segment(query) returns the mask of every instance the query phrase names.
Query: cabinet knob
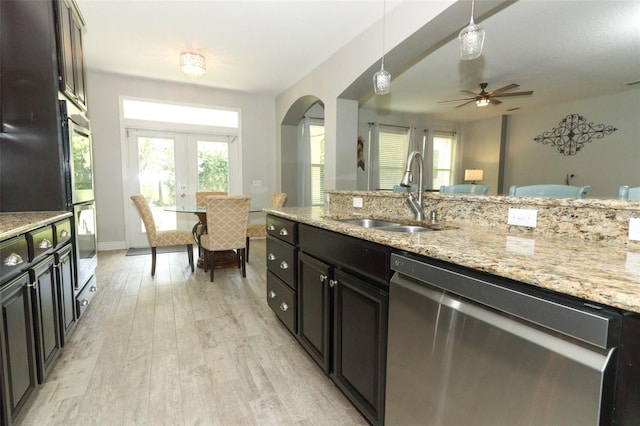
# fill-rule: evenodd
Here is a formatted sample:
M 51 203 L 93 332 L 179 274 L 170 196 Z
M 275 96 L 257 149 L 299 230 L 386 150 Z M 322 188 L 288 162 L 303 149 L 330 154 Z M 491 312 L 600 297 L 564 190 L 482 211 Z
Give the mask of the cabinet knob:
M 46 239 L 41 240 L 38 245 L 38 248 L 43 249 L 47 249 L 52 247 L 53 245 L 51 241 L 45 238 Z
M 276 259 L 276 257 L 273 253 L 269 253 L 268 258 L 268 260 L 272 261 Z
M 289 309 L 288 304 L 284 302 L 282 302 L 280 306 L 280 309 L 285 312 Z
M 24 262 L 23 258 L 19 255 L 15 253 L 12 253 L 4 259 L 3 264 L 6 266 L 15 266 L 20 264 Z
M 321 274 L 319 278 L 320 278 L 320 282 L 325 282 L 327 278 L 327 276 L 323 274 Z
M 91 286 L 90 289 L 91 292 L 96 292 L 97 290 L 97 286 Z
M 279 232 L 280 235 L 283 236 L 287 236 L 288 234 L 288 232 L 286 228 L 282 228 Z
M 273 224 L 269 224 L 267 227 L 267 230 L 270 231 L 275 231 L 276 229 L 276 228 Z
M 270 291 L 269 292 L 269 296 L 272 300 L 273 299 L 276 297 L 276 292 L 272 290 Z
M 282 261 L 280 264 L 280 268 L 283 269 L 288 269 L 289 266 L 287 262 L 286 261 Z
M 67 230 L 63 229 L 60 233 L 60 237 L 65 238 L 69 237 L 69 232 Z
M 38 285 L 38 283 L 39 282 L 35 281 L 31 283 L 26 285 L 26 286 L 35 289 L 33 290 L 37 289 Z
M 85 299 L 84 298 L 81 302 L 82 307 L 83 306 L 85 306 L 89 305 L 89 300 Z
M 338 283 L 338 281 L 336 280 L 329 280 L 329 283 L 330 287 L 335 287 Z

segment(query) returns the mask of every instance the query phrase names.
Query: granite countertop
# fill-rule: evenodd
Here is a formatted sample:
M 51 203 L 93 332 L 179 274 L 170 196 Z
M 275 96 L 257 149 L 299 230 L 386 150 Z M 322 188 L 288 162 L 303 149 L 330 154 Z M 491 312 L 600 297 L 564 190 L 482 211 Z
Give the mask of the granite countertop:
M 267 208 L 264 212 L 407 251 L 497 275 L 546 289 L 629 311 L 640 313 L 640 248 L 616 245 L 605 241 L 587 241 L 575 238 L 546 236 L 524 237 L 520 233 L 492 230 L 455 223 L 440 223 L 444 230 L 409 234 L 383 231 L 339 222 L 340 217 L 325 216 L 323 207 L 286 207 L 277 209 Z M 384 219 L 394 219 L 389 217 L 378 217 Z
M 40 212 L 0 212 L 0 241 L 16 236 L 34 229 L 63 219 L 72 216 L 72 212 L 60 211 L 42 211 Z

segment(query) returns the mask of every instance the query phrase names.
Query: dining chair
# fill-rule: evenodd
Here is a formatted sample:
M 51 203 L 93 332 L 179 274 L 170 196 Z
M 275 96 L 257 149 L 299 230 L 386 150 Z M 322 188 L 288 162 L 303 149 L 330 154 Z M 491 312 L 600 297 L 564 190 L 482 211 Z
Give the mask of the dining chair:
M 205 221 L 203 215 L 199 214 L 198 215 L 199 222 L 194 225 L 192 232 L 195 238 L 198 243 L 199 259 L 203 255 L 200 243 L 200 236 L 206 233 L 206 226 Z M 200 191 L 195 193 L 196 199 L 196 206 L 204 207 L 206 202 L 206 197 L 214 195 L 226 195 L 229 193 L 222 191 Z
M 443 194 L 464 194 L 483 195 L 487 195 L 490 187 L 487 185 L 465 184 L 457 184 L 455 185 L 441 186 L 439 192 Z
M 130 197 L 137 209 L 139 214 L 143 221 L 148 241 L 151 248 L 152 258 L 152 263 L 151 276 L 155 275 L 157 251 L 157 247 L 168 247 L 186 245 L 191 271 L 194 272 L 193 248 L 194 240 L 192 232 L 184 230 L 174 230 L 158 231 L 155 222 L 152 210 L 144 196 L 138 194 Z
M 206 197 L 214 195 L 227 195 L 227 192 L 221 191 L 202 191 L 200 192 L 196 192 L 196 205 L 199 206 L 204 206 L 206 201 Z
M 249 262 L 250 238 L 266 237 L 266 224 L 262 223 L 263 224 L 248 224 L 247 230 L 246 243 L 246 261 Z M 287 193 L 274 193 L 271 198 L 269 206 L 271 208 L 277 208 L 282 207 L 285 205 L 287 198 Z
M 630 187 L 626 185 L 624 185 L 619 187 L 619 199 L 630 200 L 640 200 L 640 187 Z
M 245 240 L 247 229 L 251 197 L 242 195 L 208 196 L 205 201 L 206 213 L 207 234 L 201 236 L 200 243 L 204 251 L 204 271 L 210 270 L 210 282 L 214 281 L 214 262 L 215 252 L 235 250 L 238 261 L 238 267 L 241 267 L 242 277 L 246 277 L 246 253 Z
M 576 198 L 584 198 L 591 186 L 575 186 L 555 184 L 542 184 L 540 185 L 518 186 L 514 185 L 510 187 L 509 194 L 511 196 L 538 197 L 553 197 Z

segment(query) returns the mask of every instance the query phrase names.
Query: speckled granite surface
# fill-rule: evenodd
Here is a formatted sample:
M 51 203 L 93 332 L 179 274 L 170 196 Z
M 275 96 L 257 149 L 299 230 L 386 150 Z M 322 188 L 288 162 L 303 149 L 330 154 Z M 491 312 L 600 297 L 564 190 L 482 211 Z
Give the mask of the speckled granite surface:
M 41 212 L 0 212 L 0 240 L 4 240 L 10 238 L 41 226 L 56 222 L 72 215 L 70 212 L 58 211 L 45 211 Z
M 619 236 L 626 232 L 617 232 L 615 238 L 586 237 L 574 228 L 575 232 L 559 225 L 559 231 L 538 229 L 522 231 L 519 227 L 477 224 L 472 217 L 476 206 L 475 201 L 458 196 L 457 202 L 463 204 L 458 212 L 445 211 L 439 212 L 441 220 L 439 224 L 444 230 L 411 234 L 388 232 L 342 223 L 334 219 L 354 217 L 350 196 L 363 194 L 348 192 L 349 203 L 345 206 L 340 206 L 339 196 L 333 193 L 330 206 L 327 212 L 321 207 L 265 209 L 268 213 L 415 253 L 446 261 L 598 303 L 640 313 L 640 244 L 626 242 Z M 373 197 L 368 208 L 355 210 L 358 216 L 394 219 L 411 217 L 411 213 L 404 205 L 406 196 L 392 195 L 397 201 L 381 200 L 386 197 Z M 634 209 L 622 209 L 631 215 L 640 216 Z M 489 197 L 499 199 L 498 204 L 506 202 L 509 197 Z M 581 217 L 583 212 L 579 210 L 573 213 Z M 538 206 L 548 205 L 543 200 Z M 605 201 L 606 210 L 611 206 Z M 575 209 L 575 203 L 568 208 Z M 443 196 L 438 194 L 433 200 Z M 446 220 L 455 217 L 459 220 Z

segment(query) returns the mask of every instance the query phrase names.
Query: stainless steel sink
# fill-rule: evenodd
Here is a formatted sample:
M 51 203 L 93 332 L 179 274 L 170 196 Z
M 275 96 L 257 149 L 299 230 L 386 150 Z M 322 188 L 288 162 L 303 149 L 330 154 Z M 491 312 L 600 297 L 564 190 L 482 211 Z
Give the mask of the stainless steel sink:
M 355 218 L 351 219 L 343 219 L 339 221 L 345 223 L 360 226 L 367 228 L 375 228 L 397 226 L 401 226 L 400 224 L 393 222 L 382 220 L 377 219 L 359 218 Z
M 411 225 L 401 225 L 397 225 L 377 227 L 376 229 L 384 231 L 394 232 L 407 233 L 415 233 L 420 232 L 433 231 L 437 229 L 427 227 Z

